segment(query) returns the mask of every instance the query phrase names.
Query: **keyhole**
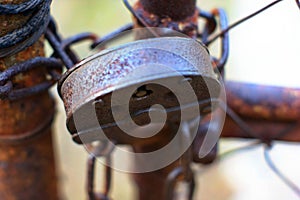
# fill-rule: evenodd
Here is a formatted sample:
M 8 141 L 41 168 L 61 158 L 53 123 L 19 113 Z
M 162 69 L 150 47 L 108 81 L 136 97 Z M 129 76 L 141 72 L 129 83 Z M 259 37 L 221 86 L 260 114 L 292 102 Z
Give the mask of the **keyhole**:
M 138 100 L 146 98 L 151 94 L 153 93 L 153 91 L 146 88 L 146 85 L 142 85 L 144 86 L 141 86 L 136 90 L 132 96 L 133 98 Z

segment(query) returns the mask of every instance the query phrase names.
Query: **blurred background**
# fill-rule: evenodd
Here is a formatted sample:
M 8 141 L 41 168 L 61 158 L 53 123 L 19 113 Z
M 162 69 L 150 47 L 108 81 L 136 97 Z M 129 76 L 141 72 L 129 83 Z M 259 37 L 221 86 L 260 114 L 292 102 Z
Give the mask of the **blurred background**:
M 230 58 L 226 68 L 226 79 L 294 87 L 300 87 L 299 71 L 300 31 L 300 12 L 293 0 L 285 0 L 262 14 L 239 26 L 230 32 Z M 196 199 L 209 200 L 279 200 L 286 199 L 293 200 L 298 198 L 267 166 L 263 156 L 263 148 L 259 147 L 250 150 L 236 153 L 220 159 L 214 164 L 209 166 L 195 166 L 197 177 Z M 56 19 L 60 33 L 66 37 L 82 32 L 93 32 L 101 36 L 131 21 L 131 17 L 121 0 L 54 0 L 52 4 L 52 14 Z M 88 154 L 84 147 L 74 144 L 65 126 L 65 115 L 63 105 L 56 92 L 56 86 L 51 90 L 57 101 L 57 115 L 55 123 L 55 140 L 61 195 L 63 199 L 86 199 L 86 163 Z M 271 155 L 278 168 L 287 176 L 300 186 L 300 148 L 299 144 L 278 142 L 274 145 Z M 208 11 L 216 7 L 223 7 L 227 12 L 231 23 L 257 10 L 271 2 L 272 1 L 246 0 L 198 0 L 198 7 Z M 135 196 L 135 188 L 127 173 L 114 172 L 112 197 L 116 200 L 132 200 Z M 220 143 L 220 154 L 234 148 L 247 145 L 250 141 L 244 140 L 235 140 L 223 139 Z M 77 52 L 83 58 L 89 54 L 87 42 L 76 47 Z M 97 182 L 101 181 L 103 167 L 98 162 L 97 169 Z M 210 51 L 213 55 L 218 52 L 217 46 Z M 127 158 L 114 158 L 126 160 Z

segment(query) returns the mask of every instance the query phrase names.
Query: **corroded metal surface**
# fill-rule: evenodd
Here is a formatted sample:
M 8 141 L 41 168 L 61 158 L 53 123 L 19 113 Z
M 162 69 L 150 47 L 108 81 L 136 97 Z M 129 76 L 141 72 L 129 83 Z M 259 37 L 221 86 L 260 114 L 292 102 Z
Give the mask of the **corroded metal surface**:
M 287 88 L 272 86 L 254 84 L 228 81 L 226 83 L 226 92 L 228 105 L 240 115 L 244 117 L 252 118 L 256 119 L 280 121 L 294 121 L 300 119 L 300 88 Z
M 139 200 L 144 200 L 161 199 L 164 195 L 164 186 L 167 176 L 167 175 L 176 165 L 172 166 L 168 167 L 170 168 L 165 168 L 162 170 L 141 174 L 132 174 L 132 176 L 139 189 L 138 190 L 138 196 L 137 196 Z
M 230 116 L 227 117 L 222 132 L 222 137 L 228 137 L 255 138 L 260 139 L 266 142 L 270 142 L 274 140 L 293 141 L 300 141 L 300 130 L 299 126 L 300 122 L 300 88 L 287 88 L 272 86 L 227 81 L 226 86 L 227 102 L 229 106 L 240 118 L 246 124 L 248 129 L 255 134 L 249 134 L 249 130 L 245 132 L 245 128 L 242 128 L 238 122 Z
M 58 195 L 56 185 L 56 178 L 50 126 L 54 113 L 54 102 L 47 92 L 42 94 L 33 96 L 16 101 L 0 100 L 0 142 L 0 199 L 58 199 Z M 27 60 L 33 57 L 44 56 L 43 43 L 42 38 L 32 46 L 17 54 L 0 59 L 0 72 L 19 62 Z M 23 88 L 32 86 L 41 83 L 46 80 L 45 69 L 35 69 L 27 73 L 23 73 L 15 76 L 12 82 L 15 88 Z M 4 35 L 8 32 L 20 27 L 25 23 L 30 16 L 16 15 L 0 15 L 0 36 Z M 4 4 L 8 3 L 12 3 L 16 4 L 24 2 L 24 0 L 6 0 L 0 2 Z
M 187 18 L 193 15 L 194 11 L 196 8 L 196 0 L 140 0 L 140 2 L 145 10 L 160 17 L 164 17 L 167 16 L 173 19 L 171 20 L 173 21 L 179 21 Z
M 186 7 L 189 8 L 187 9 L 189 14 L 175 17 L 175 19 L 173 15 L 165 14 L 163 14 L 159 15 L 152 12 L 151 13 L 152 9 L 148 10 L 143 6 L 143 3 L 149 2 L 150 5 L 154 2 L 144 1 L 138 1 L 134 6 L 135 14 L 147 24 L 143 24 L 143 26 L 154 27 L 160 27 L 169 28 L 176 31 L 180 32 L 192 38 L 196 38 L 198 29 L 198 11 L 199 10 L 195 9 L 195 5 Z M 164 9 L 165 12 L 168 12 L 169 7 L 170 8 L 172 7 L 168 6 L 169 3 L 164 3 L 168 1 L 156 1 L 167 5 L 165 5 L 168 9 Z M 175 13 L 179 13 L 180 12 L 179 8 L 185 8 L 185 6 L 180 5 L 182 6 L 181 7 L 177 7 L 171 12 L 175 11 Z M 141 27 L 137 19 L 134 18 L 135 23 L 135 27 Z M 172 1 L 172 4 L 178 4 L 176 3 L 182 4 L 182 2 L 178 1 Z M 163 7 L 157 6 L 161 8 Z
M 30 15 L 25 16 L 21 14 L 11 15 L 6 15 L 0 14 L 0 25 L 1 23 L 0 30 L 0 36 L 2 36 L 9 32 L 13 31 L 13 30 L 21 27 L 30 17 Z M 19 4 L 24 2 L 27 0 L 0 0 L 0 4 Z
M 196 38 L 198 30 L 198 11 L 196 8 L 196 0 L 139 0 L 134 6 L 135 16 L 140 19 L 133 18 L 135 27 L 141 27 L 145 26 L 150 27 L 159 27 L 168 28 L 182 33 L 192 38 Z M 138 199 L 142 200 L 165 199 L 165 188 L 169 174 L 175 169 L 183 164 L 180 159 L 175 161 L 165 168 L 152 172 L 137 174 L 132 174 L 133 178 L 139 189 L 138 192 Z M 139 145 L 134 145 L 134 152 L 147 152 L 156 150 L 166 145 L 166 141 L 161 136 L 158 141 L 153 141 L 149 144 Z M 194 144 L 190 147 L 193 152 L 198 150 L 197 143 L 202 143 L 203 135 L 199 129 Z M 169 126 L 166 126 L 162 131 L 163 135 L 167 135 L 171 132 L 178 129 L 178 126 L 173 124 Z M 136 160 L 135 165 L 143 165 L 147 160 L 141 161 Z M 144 35 L 137 35 L 138 38 L 143 38 Z M 194 154 L 198 156 L 198 151 Z M 200 161 L 195 158 L 194 161 Z
M 260 139 L 264 142 L 268 143 L 276 140 L 296 142 L 300 142 L 300 124 L 299 120 L 294 122 L 283 122 L 268 120 L 269 121 L 259 119 L 255 119 L 243 118 L 244 122 L 250 127 L 252 131 L 256 133 L 256 135 L 250 135 L 243 129 L 233 120 L 229 117 L 227 117 L 221 134 L 222 137 L 241 138 L 251 138 Z
M 151 81 L 167 79 L 178 76 L 178 73 L 191 78 L 191 84 L 194 89 L 199 101 L 211 98 L 217 98 L 219 94 L 219 84 L 212 70 L 208 54 L 205 48 L 191 39 L 170 37 L 172 38 L 157 38 L 139 41 L 131 43 L 113 50 L 102 52 L 83 61 L 66 73 L 59 83 L 59 90 L 64 102 L 68 118 L 67 125 L 71 133 L 76 133 L 76 129 L 73 118 L 73 115 L 83 110 L 96 106 L 98 121 L 94 125 L 87 115 L 82 114 L 77 116 L 84 116 L 80 121 L 85 121 L 84 126 L 88 129 L 99 126 L 99 121 L 102 126 L 114 123 L 114 119 L 112 115 L 110 98 L 113 91 L 121 90 L 130 86 L 141 84 Z M 157 86 L 149 84 L 148 86 L 152 93 L 149 97 L 141 101 L 135 101 L 133 96 L 130 102 L 132 116 L 139 111 L 147 110 L 152 105 L 156 103 L 161 103 L 166 108 L 171 108 L 179 105 L 178 104 L 174 95 L 169 96 L 170 102 L 165 100 L 170 90 L 159 88 Z M 154 67 L 150 69 L 141 67 L 146 65 L 155 66 L 155 64 L 171 67 L 173 71 L 167 71 L 163 74 L 162 70 Z M 114 124 L 110 132 L 114 133 L 113 137 L 119 142 L 124 136 L 117 133 L 121 132 Z M 140 117 L 136 123 L 147 123 L 144 117 Z M 144 71 L 135 74 L 135 70 L 143 69 Z M 125 142 L 129 141 L 134 142 L 133 138 L 127 138 Z
M 138 188 L 138 199 L 141 200 L 164 199 L 165 193 L 165 186 L 167 178 L 170 172 L 174 169 L 181 164 L 179 160 L 177 160 L 172 163 L 166 167 L 152 172 L 131 174 Z M 153 144 L 150 145 L 134 146 L 134 151 L 139 153 L 144 152 L 149 152 L 154 151 L 161 146 L 158 146 L 163 143 L 161 142 Z M 144 164 L 145 160 L 137 160 L 136 159 L 135 164 L 136 165 Z M 165 128 L 167 129 L 163 129 L 164 133 L 167 133 L 172 131 L 171 129 Z
M 0 199 L 10 200 L 21 199 L 44 199 L 49 200 L 58 199 L 55 170 L 54 165 L 54 160 L 52 148 L 52 140 L 50 127 L 43 129 L 43 133 L 36 137 L 18 144 L 1 144 L 0 147 L 0 164 Z

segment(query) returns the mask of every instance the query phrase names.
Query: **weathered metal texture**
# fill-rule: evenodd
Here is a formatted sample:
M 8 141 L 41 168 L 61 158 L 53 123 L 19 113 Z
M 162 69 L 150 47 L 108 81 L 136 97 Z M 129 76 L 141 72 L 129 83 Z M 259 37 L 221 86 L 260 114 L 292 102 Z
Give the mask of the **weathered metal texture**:
M 227 117 L 222 133 L 222 137 L 238 137 L 261 138 L 269 141 L 275 139 L 289 141 L 300 141 L 300 134 L 299 127 L 300 113 L 300 88 L 287 88 L 272 86 L 261 85 L 237 82 L 227 81 L 226 86 L 227 103 L 248 125 L 258 135 L 249 135 L 243 130 L 229 117 Z M 285 128 L 288 130 L 283 134 L 278 134 Z
M 188 197 L 185 199 L 191 199 L 194 191 L 195 181 L 193 175 L 190 165 L 192 161 L 192 154 L 191 149 L 187 149 L 187 151 L 178 159 L 171 163 L 167 166 L 161 169 L 155 171 L 144 173 L 137 173 L 132 175 L 138 187 L 138 199 L 142 200 L 163 199 L 175 199 L 176 188 L 175 187 L 179 182 L 184 181 L 190 185 Z M 161 140 L 154 144 L 137 146 L 139 145 L 133 145 L 134 151 L 138 153 L 152 152 L 164 146 L 162 137 Z M 146 162 L 152 162 L 148 160 L 139 159 L 135 161 L 135 165 L 145 165 Z M 173 126 L 169 126 L 164 128 L 163 132 L 166 134 L 172 132 L 174 127 Z M 178 169 L 180 169 L 180 173 L 178 173 Z
M 240 115 L 244 117 L 252 118 L 256 119 L 280 121 L 294 121 L 300 119 L 300 88 L 287 88 L 272 86 L 254 84 L 237 82 L 230 81 L 226 81 L 226 93 L 228 105 Z
M 48 127 L 43 130 L 43 134 L 29 140 L 18 144 L 1 144 L 0 147 L 0 199 L 10 200 L 21 199 L 45 199 L 49 200 L 58 199 L 55 170 L 54 165 L 54 160 L 52 148 L 52 140 L 50 127 Z
M 141 3 L 143 8 L 148 12 L 160 16 L 158 17 L 163 17 L 167 16 L 171 18 L 173 22 L 174 21 L 178 21 L 183 20 L 193 15 L 196 8 L 196 0 L 140 0 L 139 2 Z
M 139 0 L 134 6 L 135 16 L 139 19 L 133 18 L 135 27 L 144 27 L 142 26 L 152 27 L 169 28 L 182 33 L 191 38 L 196 38 L 198 31 L 198 9 L 196 9 L 196 0 Z M 153 172 L 137 174 L 132 175 L 138 187 L 138 199 L 142 200 L 163 199 L 169 198 L 166 193 L 166 185 L 168 177 L 177 167 L 183 164 L 180 159 L 175 161 L 168 166 L 162 169 Z M 201 144 L 204 137 L 205 127 L 203 129 L 199 128 L 197 135 L 193 144 L 190 148 L 193 153 L 193 159 L 195 162 L 206 163 L 210 163 L 215 158 L 216 154 L 215 150 L 209 154 L 209 156 L 204 159 L 200 159 L 195 155 L 198 155 L 198 148 Z M 161 136 L 159 140 L 152 144 L 137 146 L 136 144 L 134 147 L 135 152 L 149 152 L 160 148 L 166 145 L 166 141 Z M 174 124 L 166 127 L 162 132 L 165 135 L 173 131 L 178 127 Z M 144 164 L 140 161 L 136 161 L 136 165 Z M 143 38 L 144 35 L 137 35 L 137 38 Z M 188 165 L 191 163 L 184 163 L 184 164 Z M 148 161 L 141 161 L 146 162 Z
M 192 38 L 196 38 L 197 34 L 198 26 L 198 11 L 195 7 L 195 5 L 191 6 L 184 2 L 184 5 L 182 0 L 178 1 L 170 1 L 171 3 L 167 1 L 154 1 L 156 2 L 148 1 L 138 1 L 134 6 L 135 13 L 141 20 L 147 24 L 141 24 L 138 22 L 139 20 L 134 18 L 135 23 L 135 27 L 140 27 L 144 26 L 153 27 L 169 28 L 182 33 Z M 153 8 L 150 6 L 149 9 L 146 9 L 143 4 L 150 5 L 153 5 L 160 8 L 154 11 L 164 11 L 158 13 L 162 14 L 156 14 L 157 12 L 152 12 Z M 176 5 L 181 4 L 181 7 Z M 193 2 L 195 1 L 190 1 Z
M 138 173 L 130 175 L 133 177 L 133 178 L 138 188 L 138 200 L 142 200 L 165 199 L 166 194 L 165 193 L 165 187 L 167 179 L 168 176 L 171 171 L 181 164 L 179 160 L 176 160 L 168 166 L 156 171 L 145 173 Z M 152 144 L 147 146 L 143 145 L 144 146 L 134 146 L 134 151 L 138 153 L 149 152 L 150 152 L 154 151 L 158 149 L 162 143 L 162 141 L 155 143 L 155 145 Z M 142 160 L 137 160 L 134 165 L 140 165 L 140 164 L 144 165 L 144 162 L 148 162 L 150 161 Z M 172 131 L 171 129 L 165 128 L 163 133 L 167 133 Z
M 256 134 L 254 135 L 248 133 L 243 129 L 233 120 L 229 117 L 227 117 L 223 128 L 221 137 L 238 138 L 245 138 L 260 139 L 264 142 L 268 143 L 277 140 L 295 142 L 300 142 L 300 124 L 299 120 L 294 122 L 265 121 L 267 120 L 256 119 L 242 118 L 243 120 L 248 126 Z
M 0 13 L 0 25 L 1 23 L 0 30 L 0 35 L 2 36 L 9 32 L 13 31 L 14 29 L 19 28 L 30 18 L 30 15 L 26 16 L 20 14 L 12 15 L 4 15 Z M 24 2 L 27 0 L 0 0 L 0 4 L 19 4 Z
M 159 170 L 152 172 L 140 174 L 132 174 L 132 176 L 138 188 L 138 192 L 137 199 L 142 200 L 144 200 L 163 199 L 164 195 L 164 186 L 169 172 L 179 164 L 175 163 L 174 165 L 167 167 L 169 168 L 164 168 L 161 170 Z M 134 163 L 137 164 L 139 163 Z
M 82 131 L 76 137 L 75 141 L 80 142 L 80 139 L 86 138 L 89 142 L 105 138 L 97 138 L 97 132 L 100 124 L 105 131 L 110 134 L 107 136 L 118 143 L 135 144 L 139 141 L 120 130 L 115 122 L 111 109 L 111 100 L 112 92 L 140 85 L 145 85 L 152 93 L 146 97 L 141 99 L 132 96 L 130 100 L 130 112 L 131 116 L 136 123 L 140 125 L 144 125 L 148 123 L 148 109 L 153 105 L 158 103 L 162 105 L 166 108 L 175 108 L 179 106 L 175 96 L 170 94 L 170 91 L 150 83 L 159 80 L 170 80 L 174 77 L 178 77 L 178 72 L 183 76 L 190 77 L 190 84 L 194 89 L 199 101 L 218 97 L 219 93 L 219 83 L 216 78 L 211 67 L 209 55 L 205 48 L 191 39 L 185 38 L 163 37 L 165 38 L 155 38 L 134 42 L 112 50 L 101 52 L 83 61 L 70 70 L 64 75 L 59 84 L 59 88 L 60 94 L 64 102 L 68 120 L 67 124 L 69 131 L 73 134 Z M 156 66 L 167 66 L 172 68 L 172 70 L 162 71 L 161 67 Z M 94 115 L 91 115 L 95 107 L 98 120 L 93 120 Z M 148 68 L 142 67 L 146 65 L 152 66 L 151 71 Z M 172 121 L 179 121 L 180 119 L 173 117 Z M 207 105 L 207 104 L 200 105 L 200 110 Z M 119 103 L 125 104 L 125 100 Z M 168 102 L 165 98 L 169 98 Z M 80 122 L 81 127 L 78 126 Z
M 138 187 L 138 200 L 143 200 L 164 199 L 165 194 L 164 190 L 164 186 L 167 178 L 167 176 L 177 165 L 178 167 L 178 162 L 166 168 L 152 172 L 140 174 L 133 174 L 132 176 L 134 179 Z
M 0 199 L 58 199 L 58 195 L 56 185 L 56 178 L 50 126 L 54 113 L 54 103 L 47 91 L 44 94 L 33 96 L 17 101 L 0 100 L 1 113 L 0 120 Z M 16 63 L 24 61 L 37 56 L 44 56 L 43 46 L 43 39 L 40 39 L 36 44 L 17 54 L 0 60 L 0 71 L 7 69 Z M 20 88 L 29 87 L 42 82 L 46 80 L 44 69 L 36 69 L 25 74 L 21 74 L 15 77 L 12 81 L 15 88 Z M 16 15 L 0 15 L 0 36 L 4 35 L 8 32 L 20 27 L 25 23 L 30 16 Z M 24 2 L 24 0 L 5 0 L 0 3 L 12 3 L 16 4 Z

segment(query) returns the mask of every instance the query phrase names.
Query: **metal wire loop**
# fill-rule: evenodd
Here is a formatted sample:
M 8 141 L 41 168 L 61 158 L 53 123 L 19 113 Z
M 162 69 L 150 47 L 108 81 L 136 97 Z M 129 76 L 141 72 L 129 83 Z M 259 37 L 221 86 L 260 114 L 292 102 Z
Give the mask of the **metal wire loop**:
M 45 31 L 49 22 L 50 18 L 50 5 L 53 0 L 46 0 L 44 1 L 36 0 L 34 1 L 26 1 L 25 3 L 18 5 L 11 5 L 9 4 L 0 6 L 0 10 L 2 14 L 14 14 L 27 13 L 29 12 L 33 14 L 26 23 L 25 25 L 18 29 L 16 29 L 9 33 L 1 37 L 0 38 L 0 58 L 8 56 L 16 53 L 21 51 L 30 46 L 38 40 Z M 20 7 L 16 10 L 16 6 Z
M 0 13 L 11 14 L 15 14 L 28 12 L 35 9 L 38 6 L 42 3 L 43 3 L 43 0 L 32 0 L 30 1 L 25 1 L 24 3 L 20 4 L 1 4 L 0 7 Z
M 61 71 L 62 67 L 61 63 L 58 59 L 52 58 L 39 57 L 35 57 L 35 58 L 19 63 L 15 65 L 0 73 L 0 99 L 4 99 L 15 100 L 36 94 L 40 93 L 47 90 L 58 80 L 57 71 Z M 31 70 L 37 68 L 41 67 L 46 68 L 51 78 L 44 82 L 28 88 L 14 89 L 12 81 L 13 77 L 21 73 L 25 73 Z
M 122 33 L 126 31 L 132 30 L 133 28 L 133 24 L 131 23 L 128 24 L 110 33 L 109 34 L 102 37 L 96 40 L 91 46 L 92 50 L 93 49 L 97 47 L 100 45 L 104 44 L 108 41 L 111 41 L 112 40 L 117 36 Z
M 213 9 L 211 13 L 214 20 L 211 19 L 211 16 L 208 20 L 205 27 L 204 32 L 203 43 L 208 46 L 210 44 L 207 40 L 209 36 L 209 33 L 213 33 L 213 28 L 216 29 L 215 22 L 217 16 L 219 19 L 220 30 L 226 30 L 228 27 L 228 21 L 226 12 L 222 9 Z M 213 58 L 212 61 L 216 68 L 220 73 L 223 73 L 224 69 L 224 67 L 228 59 L 229 55 L 229 34 L 230 33 L 226 32 L 224 34 L 220 36 L 221 38 L 221 54 L 220 58 Z
M 220 37 L 231 30 L 232 29 L 244 22 L 252 18 L 268 9 L 273 6 L 282 1 L 284 0 L 278 0 L 271 3 L 259 10 L 243 18 L 232 24 L 225 29 L 222 30 L 222 31 L 211 38 L 206 42 L 206 45 L 208 45 L 213 42 Z
M 53 18 L 50 21 L 48 28 L 46 31 L 45 36 L 54 51 L 53 57 L 56 57 L 62 60 L 62 61 L 66 67 L 68 69 L 72 68 L 75 64 L 79 62 L 80 60 L 77 56 L 74 51 L 72 51 L 70 47 L 75 44 L 81 42 L 85 40 L 91 40 L 93 44 L 98 40 L 98 38 L 96 34 L 90 33 L 81 33 L 63 40 L 61 36 L 58 33 L 56 24 Z
M 272 160 L 269 154 L 269 152 L 270 148 L 266 147 L 264 149 L 264 157 L 267 164 L 274 173 L 290 188 L 298 197 L 299 199 L 300 195 L 300 188 L 292 181 L 281 172 L 276 166 Z

